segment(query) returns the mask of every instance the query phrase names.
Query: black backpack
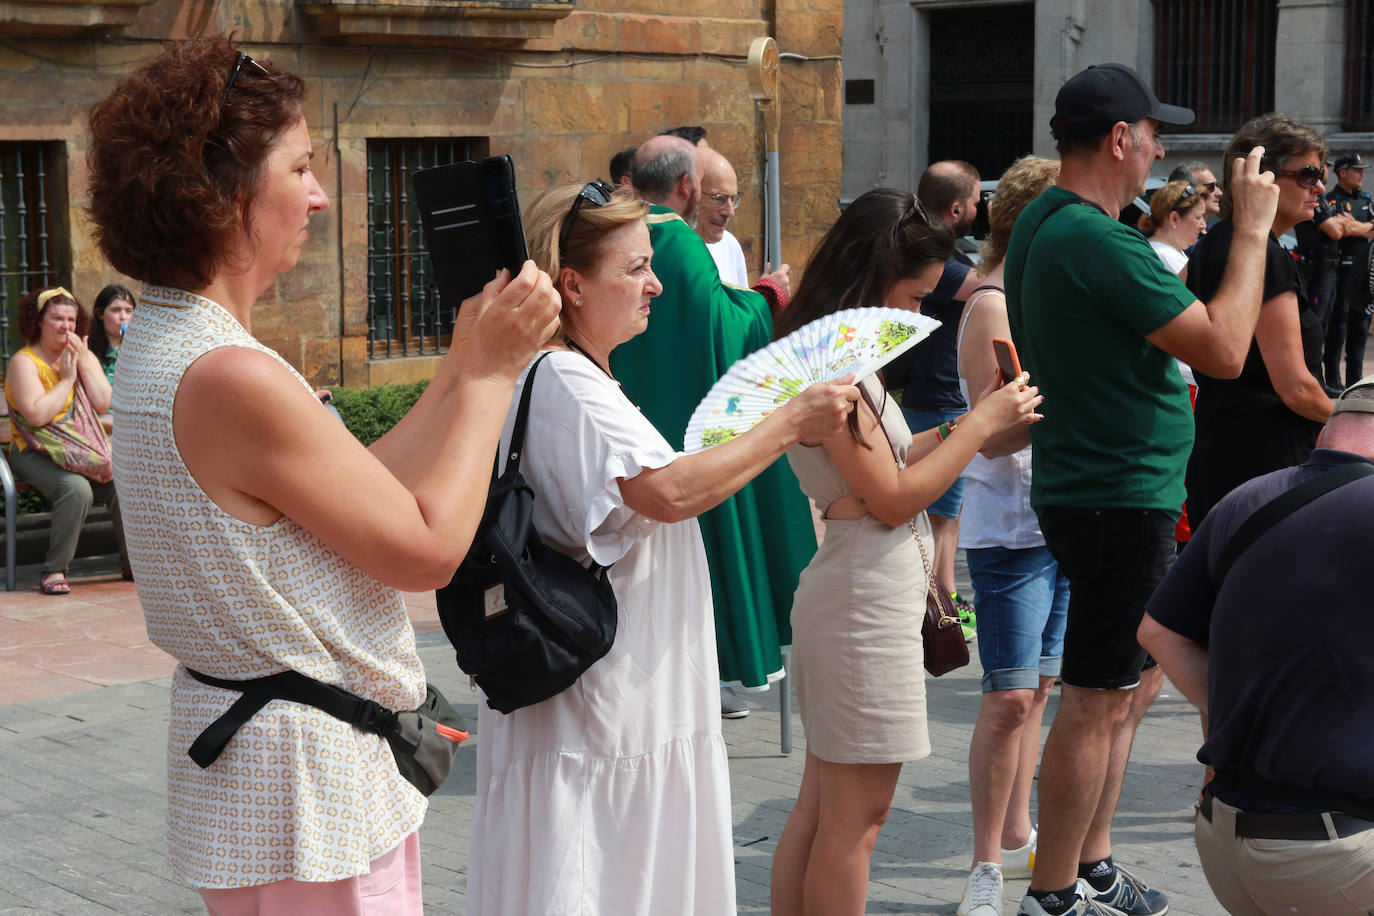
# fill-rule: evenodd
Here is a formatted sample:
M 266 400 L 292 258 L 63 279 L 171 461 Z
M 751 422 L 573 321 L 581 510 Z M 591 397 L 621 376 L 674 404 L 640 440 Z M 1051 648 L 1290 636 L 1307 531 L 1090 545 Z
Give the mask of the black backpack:
M 529 368 L 514 424 L 505 469 L 501 472 L 499 453 L 484 515 L 469 551 L 450 583 L 436 592 L 439 616 L 447 636 L 455 648 L 458 666 L 486 693 L 489 707 L 504 713 L 545 700 L 570 686 L 585 670 L 608 652 L 616 636 L 617 604 L 605 568 L 594 564 L 588 569 L 565 554 L 544 544 L 532 525 L 535 493 L 520 473 L 519 466 L 535 373 L 547 352 Z

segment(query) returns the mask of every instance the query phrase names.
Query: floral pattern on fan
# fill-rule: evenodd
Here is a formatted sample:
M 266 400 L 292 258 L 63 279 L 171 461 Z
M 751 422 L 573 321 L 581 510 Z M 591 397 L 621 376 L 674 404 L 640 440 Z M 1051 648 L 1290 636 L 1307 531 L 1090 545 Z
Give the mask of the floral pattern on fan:
M 718 381 L 694 411 L 685 432 L 685 450 L 694 451 L 719 445 L 742 434 L 813 383 L 837 379 L 853 372 L 858 380 L 868 376 L 930 335 L 942 322 L 917 313 L 884 307 L 868 307 L 837 311 L 812 322 L 734 363 Z

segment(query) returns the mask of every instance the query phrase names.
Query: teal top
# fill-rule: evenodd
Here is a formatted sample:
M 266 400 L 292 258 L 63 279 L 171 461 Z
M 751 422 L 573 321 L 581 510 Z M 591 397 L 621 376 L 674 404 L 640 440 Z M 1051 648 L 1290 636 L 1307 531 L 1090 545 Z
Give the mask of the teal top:
M 1021 361 L 1044 396 L 1044 420 L 1032 426 L 1033 463 L 1031 503 L 1036 510 L 1046 506 L 1158 509 L 1177 517 L 1185 498 L 1184 476 L 1195 433 L 1188 392 L 1174 359 L 1145 338 L 1184 311 L 1197 298 L 1164 265 L 1143 236 L 1067 190 L 1053 186 L 1024 209 L 1015 223 L 1005 263 L 1008 318 Z

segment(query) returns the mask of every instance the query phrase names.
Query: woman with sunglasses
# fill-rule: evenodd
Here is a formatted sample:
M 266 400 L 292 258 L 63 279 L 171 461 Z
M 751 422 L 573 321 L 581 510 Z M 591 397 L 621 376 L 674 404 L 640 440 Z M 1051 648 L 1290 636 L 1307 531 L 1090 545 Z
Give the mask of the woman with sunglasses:
M 1275 173 L 1280 198 L 1269 238 L 1260 315 L 1253 341 L 1240 376 L 1234 379 L 1217 379 L 1196 371 L 1198 390 L 1195 407 L 1196 440 L 1187 471 L 1187 511 L 1191 526 L 1196 530 L 1215 503 L 1235 486 L 1258 475 L 1305 461 L 1315 444 L 1317 435 L 1333 404 L 1320 380 L 1323 330 L 1295 261 L 1276 239 L 1300 221 L 1311 218 L 1324 188 L 1325 141 L 1316 132 L 1284 115 L 1268 114 L 1247 122 L 1232 139 L 1224 157 L 1228 162 L 1257 145 L 1266 149 L 1262 167 Z M 1186 283 L 1202 301 L 1209 301 L 1221 282 L 1233 234 L 1228 172 L 1222 211 L 1225 218 L 1212 227 L 1191 255 Z
M 793 675 L 808 746 L 801 787 L 775 852 L 771 881 L 771 911 L 778 916 L 858 916 L 864 912 L 872 851 L 889 810 L 902 764 L 928 756 L 921 630 L 934 545 L 926 510 L 993 438 L 1037 419 L 1038 389 L 1025 386 L 1026 373 L 1004 386 L 994 369 L 978 385 L 977 406 L 959 419 L 912 435 L 897 404 L 887 398 L 879 374 L 860 381 L 864 397 L 842 433 L 820 443 L 802 442 L 787 453 L 804 492 L 822 509 L 826 534 L 813 560 L 802 573 L 793 604 Z M 948 229 L 927 219 L 912 193 L 877 188 L 860 196 L 843 212 L 815 249 L 790 307 L 777 319 L 777 338 L 840 309 L 879 305 L 916 312 L 938 281 L 955 242 Z
M 1168 269 L 1186 279 L 1187 256 L 1185 252 L 1196 243 L 1206 224 L 1206 195 L 1190 182 L 1172 181 L 1155 191 L 1150 201 L 1150 212 L 1141 216 L 1137 225 L 1149 237 L 1151 245 Z
M 554 186 L 525 211 L 526 236 L 534 261 L 553 278 L 563 305 L 560 333 L 549 341 L 533 384 L 521 471 L 536 493 L 533 523 L 544 541 L 579 561 L 606 565 L 617 600 L 618 629 L 613 647 L 568 689 L 540 703 L 504 715 L 479 702 L 478 766 L 467 889 L 470 915 L 555 916 L 559 914 L 733 914 L 735 905 L 727 758 L 721 729 L 711 585 L 697 516 L 737 491 L 799 441 L 822 441 L 841 430 L 858 391 L 849 383 L 813 385 L 736 440 L 690 455 L 679 455 L 627 397 L 610 371 L 614 349 L 646 330 L 661 286 L 651 267 L 648 203 L 600 182 Z M 511 398 L 511 424 L 521 392 Z
M 415 710 L 426 697 L 426 681 L 400 589 L 424 591 L 447 583 L 466 552 L 482 512 L 502 421 L 518 372 L 556 325 L 558 305 L 549 281 L 528 261 L 517 277 L 499 276 L 460 308 L 449 356 L 414 409 L 369 449 L 332 417 L 296 369 L 252 336 L 255 302 L 295 265 L 307 243 L 310 218 L 329 204 L 314 174 L 302 78 L 217 38 L 168 45 L 116 86 L 90 113 L 90 208 L 103 254 L 118 271 L 144 282 L 138 316 L 122 342 L 116 372 L 114 464 L 150 639 L 180 662 L 172 678 L 166 827 L 173 871 L 200 892 L 210 913 L 421 914 L 418 835 L 427 799 L 399 773 L 387 740 L 304 704 L 274 698 L 237 729 L 215 761 L 203 769 L 188 757 L 188 747 L 245 694 L 202 682 L 188 671 L 232 682 L 293 670 L 398 711 Z

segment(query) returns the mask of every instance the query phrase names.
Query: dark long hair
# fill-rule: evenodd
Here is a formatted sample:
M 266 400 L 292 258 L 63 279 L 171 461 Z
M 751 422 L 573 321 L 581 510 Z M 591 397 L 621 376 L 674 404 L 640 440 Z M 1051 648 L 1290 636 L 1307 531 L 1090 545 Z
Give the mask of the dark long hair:
M 945 262 L 953 253 L 954 239 L 952 232 L 940 222 L 929 219 L 914 194 L 881 187 L 864 193 L 847 207 L 814 249 L 792 301 L 775 321 L 774 336 L 775 340 L 814 320 L 843 309 L 882 305 L 891 288 L 901 280 L 910 278 L 931 265 Z M 859 432 L 856 410 L 850 414 L 849 429 L 857 441 L 869 448 Z
M 88 341 L 88 347 L 104 365 L 111 344 L 104 325 L 103 318 L 104 313 L 109 304 L 117 300 L 123 300 L 135 305 L 137 300 L 127 288 L 118 284 L 109 284 L 101 290 L 94 302 L 93 309 L 93 319 Z
M 887 294 L 897 282 L 913 277 L 929 265 L 946 261 L 953 252 L 954 239 L 950 230 L 940 222 L 928 220 L 912 193 L 888 188 L 867 191 L 848 206 L 815 247 L 791 303 L 775 321 L 774 338 L 779 338 L 809 322 L 841 309 L 882 305 Z

